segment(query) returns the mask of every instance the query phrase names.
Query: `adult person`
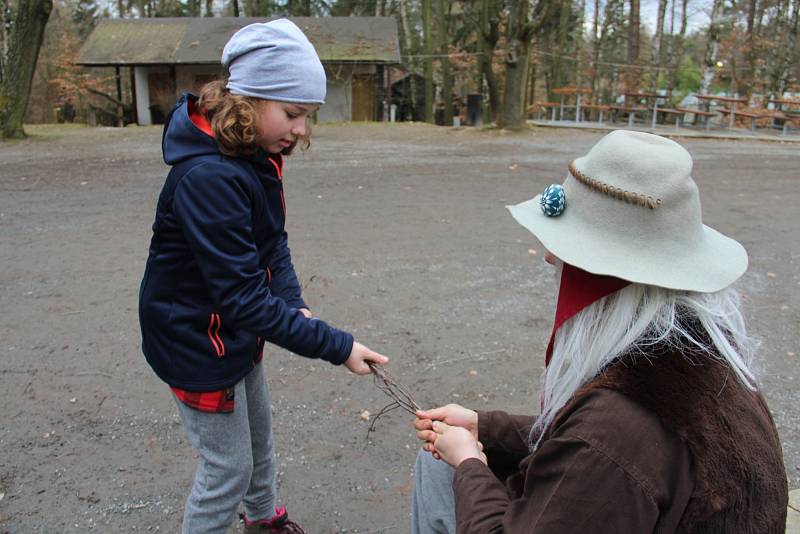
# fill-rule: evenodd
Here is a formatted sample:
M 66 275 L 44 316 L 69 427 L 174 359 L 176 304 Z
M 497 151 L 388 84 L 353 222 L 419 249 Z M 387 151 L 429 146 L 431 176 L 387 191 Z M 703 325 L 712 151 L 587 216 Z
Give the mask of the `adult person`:
M 643 133 L 617 130 L 601 139 L 587 155 L 572 162 L 563 186 L 551 186 L 534 199 L 509 208 L 517 221 L 543 242 L 549 260 L 560 271 L 555 321 L 547 352 L 539 417 L 515 416 L 500 411 L 476 412 L 454 404 L 418 413 L 414 426 L 424 443 L 417 459 L 412 531 L 416 533 L 675 533 L 784 533 L 788 493 L 779 437 L 750 365 L 756 343 L 747 335 L 738 295 L 730 285 L 747 270 L 747 253 L 739 243 L 702 224 L 698 189 L 691 177 L 692 159 L 686 150 L 669 139 Z

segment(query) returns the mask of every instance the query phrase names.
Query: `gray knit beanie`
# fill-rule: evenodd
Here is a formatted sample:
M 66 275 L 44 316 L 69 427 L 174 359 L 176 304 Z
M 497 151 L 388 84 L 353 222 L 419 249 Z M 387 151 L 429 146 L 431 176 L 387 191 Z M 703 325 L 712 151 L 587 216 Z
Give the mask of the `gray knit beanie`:
M 326 77 L 324 69 L 313 46 L 299 28 L 288 19 L 278 19 L 265 23 L 255 23 L 242 28 L 233 35 L 224 48 L 221 62 L 229 71 L 230 76 L 226 87 L 234 94 L 278 101 L 308 104 L 324 104 L 326 92 Z

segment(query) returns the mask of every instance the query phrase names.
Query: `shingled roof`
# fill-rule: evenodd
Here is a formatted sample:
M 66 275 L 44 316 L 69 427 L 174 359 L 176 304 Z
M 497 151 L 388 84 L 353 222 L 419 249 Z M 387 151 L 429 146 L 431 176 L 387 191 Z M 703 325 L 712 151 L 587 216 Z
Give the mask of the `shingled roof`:
M 83 46 L 77 64 L 89 66 L 104 66 L 218 64 L 225 44 L 232 34 L 242 27 L 255 22 L 266 22 L 271 18 L 244 17 L 186 18 L 106 19 L 101 21 Z M 314 45 L 323 62 L 353 62 L 400 63 L 400 55 L 396 20 L 390 17 L 293 17 L 290 19 L 303 30 Z

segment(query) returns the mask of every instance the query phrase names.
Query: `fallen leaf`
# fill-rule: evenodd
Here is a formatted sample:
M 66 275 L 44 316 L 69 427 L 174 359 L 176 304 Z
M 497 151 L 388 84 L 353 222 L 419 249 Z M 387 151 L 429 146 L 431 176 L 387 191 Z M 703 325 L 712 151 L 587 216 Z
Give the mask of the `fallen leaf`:
M 360 413 L 360 418 L 365 421 L 369 421 L 371 414 L 368 410 L 365 410 Z

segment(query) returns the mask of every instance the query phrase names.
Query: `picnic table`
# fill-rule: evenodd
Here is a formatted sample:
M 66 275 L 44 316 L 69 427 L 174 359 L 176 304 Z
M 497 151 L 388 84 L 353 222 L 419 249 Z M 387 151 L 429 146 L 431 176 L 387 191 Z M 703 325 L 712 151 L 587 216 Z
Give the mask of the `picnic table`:
M 559 107 L 559 102 L 537 102 L 528 107 L 527 111 L 530 113 L 534 113 L 538 112 L 540 117 L 543 111 L 547 117 L 547 110 L 550 109 L 551 116 L 549 120 L 554 123 L 556 119 L 556 111 Z
M 773 127 L 774 125 L 774 120 L 778 119 L 783 121 L 782 135 L 786 135 L 789 124 L 796 124 L 800 116 L 800 100 L 796 100 L 779 98 L 768 99 L 768 102 L 778 105 L 776 112 L 773 116 Z
M 656 129 L 658 114 L 661 113 L 665 115 L 670 114 L 676 115 L 676 127 L 679 127 L 681 112 L 672 108 L 659 108 L 659 99 L 665 99 L 666 95 L 656 93 L 634 92 L 624 92 L 623 94 L 626 98 L 626 102 L 628 98 L 637 100 L 637 105 L 644 101 L 646 102 L 647 110 L 651 112 L 651 128 Z
M 785 99 L 779 98 L 775 98 L 767 100 L 771 103 L 777 104 L 780 111 L 784 111 L 784 105 L 791 110 L 800 109 L 800 100 Z
M 565 105 L 565 98 L 575 96 L 576 98 L 576 106 L 575 104 L 576 111 L 575 115 L 577 123 L 581 121 L 581 101 L 583 95 L 590 95 L 592 92 L 591 88 L 585 88 L 571 87 L 567 86 L 553 89 L 551 92 L 555 95 L 560 95 L 560 106 L 559 119 L 564 121 L 564 111 L 565 107 L 572 107 Z
M 717 111 L 725 114 L 729 114 L 730 117 L 729 122 L 729 130 L 733 129 L 735 115 L 746 116 L 751 119 L 751 127 L 754 120 L 750 116 L 751 114 L 744 112 L 736 112 L 736 104 L 747 104 L 747 99 L 735 97 L 729 97 L 709 95 L 696 95 L 696 98 L 706 101 L 706 111 L 709 111 L 710 102 L 715 101 L 724 103 L 730 105 L 730 109 L 722 109 Z
M 693 122 L 696 124 L 698 117 L 702 117 L 704 122 L 705 127 L 706 131 L 710 129 L 710 119 L 715 113 L 698 109 L 691 108 L 675 107 L 674 109 L 679 112 L 683 114 L 693 114 L 695 118 Z

